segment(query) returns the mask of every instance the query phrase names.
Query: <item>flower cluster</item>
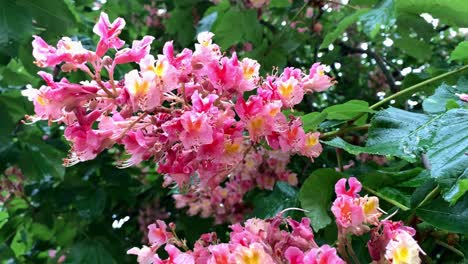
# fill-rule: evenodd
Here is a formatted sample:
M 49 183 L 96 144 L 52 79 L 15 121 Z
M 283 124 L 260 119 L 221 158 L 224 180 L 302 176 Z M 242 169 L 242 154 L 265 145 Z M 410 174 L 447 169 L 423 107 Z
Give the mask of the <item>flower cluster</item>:
M 37 35 L 33 42 L 33 54 L 39 67 L 60 67 L 63 72 L 81 70 L 92 79 L 73 84 L 65 78 L 58 81 L 50 74 L 42 71 L 38 73 L 44 80 L 46 84 L 38 89 L 29 88 L 22 93 L 34 102 L 35 116 L 29 117 L 29 121 L 44 120 L 65 124 L 65 137 L 71 144 L 71 153 L 64 163 L 69 166 L 84 161 L 93 159 L 101 152 L 118 144 L 123 145 L 130 158 L 119 163 L 121 167 L 128 167 L 146 160 L 155 160 L 159 173 L 166 175 L 166 183 L 175 183 L 181 191 L 195 185 L 196 190 L 208 193 L 214 190 L 222 197 L 226 191 L 242 194 L 252 185 L 239 190 L 239 185 L 230 188 L 228 177 L 252 178 L 250 171 L 245 173 L 237 166 L 244 161 L 246 156 L 262 153 L 261 146 L 267 145 L 274 150 L 280 150 L 288 155 L 297 154 L 307 156 L 312 160 L 321 153 L 322 148 L 318 140 L 320 134 L 312 132 L 306 133 L 299 118 L 285 116 L 282 111 L 293 107 L 302 101 L 304 94 L 323 91 L 333 85 L 334 81 L 324 73 L 324 67 L 316 62 L 307 74 L 299 69 L 287 68 L 280 74 L 268 76 L 263 80 L 259 75 L 259 62 L 246 58 L 239 60 L 234 52 L 230 57 L 222 55 L 219 46 L 212 42 L 213 34 L 207 31 L 198 35 L 195 50 L 185 49 L 176 55 L 172 42 L 165 43 L 162 54 L 156 56 L 150 55 L 150 46 L 154 39 L 150 35 L 134 41 L 130 48 L 118 37 L 126 23 L 121 17 L 112 22 L 103 12 L 93 30 L 100 38 L 95 51 L 85 49 L 80 42 L 64 36 L 54 48 Z M 289 173 L 282 171 L 276 176 L 261 177 L 252 183 L 269 189 L 276 179 L 289 181 Z M 132 70 L 119 79 L 114 74 L 119 64 L 138 63 L 139 69 Z M 116 51 L 113 57 L 106 55 L 110 49 Z M 218 187 L 228 180 L 224 188 Z
M 228 179 L 223 186 L 218 186 L 211 190 L 200 188 L 193 184 L 186 194 L 175 194 L 176 207 L 180 208 L 189 206 L 188 215 L 194 215 L 199 214 L 203 217 L 214 216 L 216 223 L 228 222 L 235 223 L 242 221 L 249 208 L 243 201 L 243 195 L 256 187 L 264 189 L 272 190 L 277 180 L 287 182 L 291 185 L 297 185 L 297 178 L 296 174 L 289 171 L 285 168 L 289 161 L 289 155 L 279 151 L 269 151 L 262 148 L 256 150 L 254 149 L 248 152 L 243 162 L 236 166 L 232 172 L 228 175 Z
M 330 264 L 353 263 L 359 263 L 350 243 L 349 234 L 360 235 L 370 231 L 370 239 L 367 244 L 370 255 L 376 263 L 420 263 L 419 253 L 424 253 L 413 238 L 415 232 L 413 228 L 404 226 L 402 222 L 394 222 L 387 219 L 379 220 L 381 214 L 378 207 L 379 202 L 377 197 L 360 197 L 358 193 L 361 188 L 361 183 L 355 178 L 351 177 L 348 181 L 350 188 L 346 188 L 346 179 L 339 180 L 335 186 L 337 197 L 332 206 L 332 211 L 335 217 L 338 228 L 337 249 L 327 245 L 318 246 L 315 241 L 309 218 L 302 218 L 301 223 L 289 218 L 283 218 L 281 213 L 273 218 L 264 220 L 255 218 L 247 220 L 244 225 L 236 224 L 231 226 L 230 240 L 226 243 L 220 243 L 215 233 L 204 234 L 195 244 L 192 250 L 188 248 L 185 241 L 178 238 L 175 232 L 175 225 L 171 223 L 168 227 L 164 222 L 159 220 L 148 226 L 148 237 L 149 245 L 145 245 L 141 248 L 134 247 L 126 253 L 137 255 L 138 263 L 153 264 L 171 263 L 178 264 L 184 263 L 211 264 L 235 264 L 269 263 L 314 264 L 323 263 Z M 169 256 L 167 260 L 162 260 L 159 255 L 162 245 Z
M 368 243 L 369 252 L 373 260 L 379 263 L 420 263 L 419 252 L 424 253 L 413 238 L 415 231 L 413 228 L 404 226 L 402 222 L 394 222 L 386 219 L 381 221 L 379 219 L 382 214 L 379 204 L 378 198 L 373 196 L 369 197 L 367 195 L 362 197 L 358 194 L 362 187 L 361 183 L 356 178 L 352 177 L 347 180 L 342 178 L 335 184 L 335 192 L 337 197 L 333 204 L 331 209 L 336 219 L 336 223 L 338 227 L 338 237 L 340 249 L 340 254 L 352 256 L 354 254 L 347 238 L 348 234 L 358 235 L 359 236 L 370 231 L 371 235 L 371 239 Z M 346 181 L 349 185 L 349 189 L 346 188 Z
M 224 263 L 228 264 L 277 263 L 327 263 L 340 264 L 345 262 L 337 254 L 336 250 L 328 245 L 318 246 L 314 240 L 309 218 L 303 218 L 301 222 L 279 216 L 265 220 L 252 218 L 246 221 L 244 225 L 236 224 L 231 226 L 230 241 L 226 243 L 220 243 L 215 233 L 203 234 L 195 244 L 193 250 L 189 250 L 184 241 L 177 238 L 174 225 L 170 224 L 170 231 L 164 222 L 158 220 L 156 224 L 148 225 L 150 245 L 131 249 L 126 253 L 137 255 L 137 263 L 154 264 L 170 263 L 179 264 L 215 264 Z M 162 260 L 157 252 L 162 245 L 169 256 L 167 260 Z M 184 253 L 177 247 L 185 249 Z

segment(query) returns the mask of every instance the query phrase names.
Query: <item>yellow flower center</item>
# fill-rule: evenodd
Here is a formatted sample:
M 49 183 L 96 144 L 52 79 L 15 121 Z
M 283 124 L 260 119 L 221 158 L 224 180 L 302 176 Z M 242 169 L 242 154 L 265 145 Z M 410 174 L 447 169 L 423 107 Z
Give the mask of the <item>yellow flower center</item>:
M 154 70 L 155 74 L 159 77 L 162 77 L 164 74 L 166 68 L 163 62 L 159 61 L 157 61 L 156 66 Z
M 378 201 L 377 199 L 373 199 L 373 197 L 372 197 L 367 200 L 368 201 L 364 204 L 363 209 L 365 214 L 367 215 L 372 213 L 376 210 L 378 205 Z
M 40 105 L 45 106 L 47 103 L 47 99 L 46 99 L 43 97 L 39 95 L 36 100 L 37 100 L 37 101 Z
M 230 153 L 228 154 L 232 154 L 238 152 L 240 149 L 240 144 L 238 143 L 232 143 L 228 142 L 224 144 L 225 148 L 225 152 Z
M 148 90 L 149 86 L 149 82 L 145 81 L 140 82 L 136 81 L 134 85 L 134 95 L 137 96 L 141 96 L 146 94 Z
M 257 250 L 247 249 L 242 254 L 242 255 L 239 262 L 239 260 L 236 262 L 239 264 L 261 264 L 260 261 L 260 255 L 258 251 Z
M 409 256 L 410 256 L 408 247 L 404 246 L 398 248 L 394 251 L 393 258 L 393 263 L 404 264 L 409 264 Z
M 307 146 L 310 147 L 311 147 L 317 144 L 318 142 L 318 138 L 312 135 L 308 135 L 306 141 Z
M 244 79 L 248 80 L 249 79 L 252 77 L 255 71 L 254 67 L 245 66 L 244 68 L 243 66 L 243 73 Z
M 282 83 L 279 85 L 278 90 L 283 97 L 288 98 L 292 95 L 294 89 L 293 85 L 289 80 L 288 82 Z

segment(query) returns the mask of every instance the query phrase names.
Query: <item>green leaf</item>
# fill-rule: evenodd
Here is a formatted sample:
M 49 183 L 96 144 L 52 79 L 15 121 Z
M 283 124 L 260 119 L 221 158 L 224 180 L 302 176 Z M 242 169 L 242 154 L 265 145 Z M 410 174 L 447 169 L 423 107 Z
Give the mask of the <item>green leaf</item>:
M 101 216 L 106 204 L 106 199 L 107 197 L 106 192 L 101 189 L 97 189 L 96 191 L 90 191 L 81 195 L 81 194 L 76 197 L 76 201 L 75 203 L 78 210 L 78 214 L 82 217 L 88 219 L 92 219 Z
M 362 15 L 359 19 L 362 23 L 364 32 L 372 38 L 376 36 L 379 31 L 381 26 L 386 26 L 387 28 L 391 26 L 395 23 L 395 18 L 396 12 L 394 0 L 385 0 L 379 4 L 379 6 Z
M 367 9 L 361 9 L 350 15 L 348 16 L 343 19 L 339 22 L 334 30 L 329 32 L 326 34 L 322 43 L 320 46 L 320 49 L 328 48 L 328 46 L 334 42 L 337 39 L 345 32 L 348 27 L 357 22 L 360 16 L 364 14 L 369 10 Z
M 403 37 L 394 39 L 394 46 L 398 48 L 410 56 L 422 61 L 426 61 L 430 59 L 432 56 L 432 46 L 421 40 L 407 36 L 401 36 Z
M 15 56 L 18 48 L 18 43 L 22 42 L 27 39 L 30 38 L 33 33 L 33 28 L 31 14 L 29 10 L 21 7 L 14 1 L 2 1 L 2 6 L 0 10 L 0 54 L 11 56 Z
M 348 120 L 352 119 L 362 113 L 371 113 L 376 112 L 369 108 L 368 102 L 359 100 L 351 100 L 343 104 L 334 105 L 326 108 L 322 112 L 327 114 L 327 119 L 332 120 Z
M 202 18 L 199 22 L 197 28 L 197 34 L 206 31 L 211 31 L 211 29 L 213 25 L 216 21 L 218 16 L 218 12 L 215 11 L 208 15 Z
M 0 230 L 4 224 L 5 225 L 8 221 L 9 215 L 7 211 L 1 211 L 0 209 Z
M 456 94 L 468 93 L 468 81 L 465 79 L 460 79 L 455 88 L 446 84 L 445 83 L 438 87 L 433 95 L 429 97 L 423 101 L 423 108 L 425 112 L 433 114 L 438 113 L 445 112 L 449 101 L 454 101 L 458 106 L 462 106 L 467 103 L 460 100 L 460 99 Z
M 22 150 L 18 162 L 25 175 L 26 176 L 31 179 L 43 179 L 50 177 L 57 179 L 63 179 L 65 172 L 65 168 L 62 164 L 62 160 L 65 154 L 54 147 L 44 142 L 37 138 L 35 138 L 32 136 L 22 138 L 23 142 L 21 142 Z
M 345 177 L 341 174 L 332 169 L 327 168 L 325 169 L 319 169 L 313 172 L 305 181 L 299 192 L 299 198 L 302 208 L 308 211 L 306 214 L 311 220 L 312 225 L 315 231 L 317 231 L 325 227 L 330 224 L 332 220 L 329 215 L 329 210 L 334 192 L 334 185 L 339 179 Z
M 397 12 L 400 14 L 403 13 L 407 13 L 417 15 L 424 13 L 429 13 L 434 17 L 440 19 L 441 24 L 448 24 L 456 26 L 464 27 L 468 27 L 468 3 L 464 0 L 395 0 Z
M 67 254 L 64 264 L 85 264 L 89 263 L 102 264 L 112 264 L 117 263 L 108 250 L 104 247 L 102 243 L 96 240 L 85 240 L 74 245 L 71 249 L 69 254 Z
M 262 28 L 257 18 L 257 14 L 255 10 L 239 11 L 234 8 L 230 8 L 223 16 L 219 18 L 213 26 L 213 32 L 215 35 L 215 42 L 224 50 L 228 49 L 235 44 L 245 42 L 250 42 L 255 45 L 261 42 L 262 34 Z
M 405 181 L 406 181 L 419 175 L 424 169 L 417 167 L 407 170 L 394 172 L 392 171 L 376 170 L 366 174 L 362 175 L 361 183 L 373 189 L 378 189 L 387 186 L 394 186 Z
M 193 16 L 191 8 L 176 8 L 171 11 L 171 17 L 166 21 L 166 28 L 167 32 L 175 36 L 178 43 L 183 46 L 187 46 L 194 40 L 196 32 L 193 23 Z
M 464 41 L 457 45 L 457 46 L 453 52 L 451 54 L 450 59 L 452 60 L 464 62 L 466 63 L 468 60 L 468 41 Z
M 297 196 L 297 191 L 295 188 L 284 182 L 277 182 L 275 186 L 273 191 L 269 194 L 265 196 L 255 199 L 254 206 L 253 216 L 260 218 L 270 218 L 275 216 L 284 209 L 293 207 L 297 207 L 298 203 Z
M 444 194 L 444 198 L 447 200 L 452 201 L 456 201 L 464 195 L 468 190 L 468 175 L 464 175 L 464 178 L 460 180 L 448 191 Z
M 416 214 L 425 221 L 434 226 L 441 229 L 446 230 L 450 232 L 468 234 L 468 225 L 465 223 L 468 223 L 468 195 L 465 195 L 457 204 L 453 206 L 449 206 L 447 202 L 441 199 L 436 199 L 425 205 L 416 209 Z
M 327 113 L 323 112 L 312 112 L 305 115 L 301 116 L 302 124 L 303 122 L 303 127 L 305 132 L 311 131 L 315 131 L 322 121 L 323 122 L 327 117 Z
M 285 8 L 291 6 L 291 1 L 287 0 L 271 0 L 270 5 L 269 3 L 269 8 Z

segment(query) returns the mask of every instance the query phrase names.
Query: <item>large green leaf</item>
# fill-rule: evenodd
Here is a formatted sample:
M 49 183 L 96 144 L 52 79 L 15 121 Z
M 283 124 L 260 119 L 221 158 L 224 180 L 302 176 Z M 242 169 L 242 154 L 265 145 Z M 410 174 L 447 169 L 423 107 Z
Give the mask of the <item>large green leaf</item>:
M 418 15 L 422 13 L 428 13 L 437 18 L 441 20 L 441 23 L 453 25 L 455 26 L 466 27 L 468 26 L 468 2 L 464 0 L 395 0 L 397 12 L 400 13 L 408 13 Z
M 465 102 L 461 101 L 459 97 L 456 94 L 468 93 L 468 81 L 464 79 L 460 79 L 455 87 L 445 84 L 445 83 L 438 87 L 433 95 L 429 97 L 423 101 L 423 108 L 425 112 L 433 114 L 438 113 L 445 112 L 447 107 L 446 107 L 448 102 L 451 101 L 455 102 L 458 106 L 462 106 L 466 104 Z
M 298 203 L 297 196 L 297 191 L 295 188 L 284 182 L 277 182 L 275 186 L 273 191 L 267 195 L 255 199 L 254 203 L 254 207 L 253 216 L 260 218 L 268 218 L 276 216 L 280 212 L 285 209 L 293 207 L 297 207 Z
M 379 6 L 362 15 L 359 19 L 362 23 L 364 32 L 372 38 L 376 36 L 382 26 L 389 27 L 395 23 L 395 5 L 394 0 L 383 0 L 379 5 Z
M 222 49 L 229 49 L 233 45 L 243 42 L 250 42 L 255 45 L 260 43 L 262 35 L 262 28 L 257 18 L 257 14 L 255 10 L 241 11 L 231 7 L 224 15 L 218 14 L 219 18 L 213 26 L 213 32 L 215 35 L 215 40 L 217 44 L 221 46 Z
M 376 112 L 369 108 L 368 102 L 359 100 L 351 100 L 343 104 L 339 104 L 328 107 L 322 111 L 327 114 L 327 119 L 332 120 L 349 120 L 357 116 L 362 113 L 371 113 Z
M 436 227 L 452 232 L 457 233 L 461 233 L 468 234 L 468 196 L 464 196 L 457 204 L 453 206 L 449 206 L 447 202 L 441 199 L 437 199 L 423 206 L 416 209 L 416 214 L 425 221 Z
M 468 41 L 464 41 L 460 43 L 451 54 L 450 59 L 451 57 L 451 60 L 466 62 L 468 61 Z
M 309 132 L 307 131 L 315 130 L 320 124 L 323 121 L 327 118 L 327 113 L 323 112 L 313 112 L 305 115 L 301 116 L 301 118 L 303 125 L 304 131 Z
M 315 231 L 317 231 L 325 227 L 330 224 L 332 220 L 329 214 L 329 210 L 334 192 L 334 185 L 339 179 L 345 177 L 341 174 L 332 169 L 326 169 L 320 169 L 313 172 L 306 180 L 300 190 L 299 197 L 302 208 L 308 211 L 306 214 L 311 220 L 312 225 Z
M 320 49 L 326 48 L 342 35 L 346 30 L 348 27 L 357 22 L 360 16 L 364 14 L 369 10 L 367 9 L 361 9 L 346 17 L 339 22 L 334 30 L 327 33 L 321 45 L 320 44 Z
M 69 254 L 67 254 L 64 264 L 85 264 L 89 263 L 104 264 L 112 264 L 116 263 L 110 252 L 104 247 L 102 243 L 96 240 L 85 240 L 74 245 L 71 249 Z
M 421 40 L 407 36 L 403 36 L 400 38 L 398 38 L 394 40 L 394 45 L 410 56 L 422 61 L 426 61 L 430 59 L 432 55 L 432 46 L 427 43 Z
M 191 8 L 177 8 L 172 10 L 170 18 L 166 22 L 166 26 L 167 32 L 173 35 L 176 39 L 179 44 L 183 46 L 187 46 L 194 40 L 196 31 L 193 22 L 193 16 Z

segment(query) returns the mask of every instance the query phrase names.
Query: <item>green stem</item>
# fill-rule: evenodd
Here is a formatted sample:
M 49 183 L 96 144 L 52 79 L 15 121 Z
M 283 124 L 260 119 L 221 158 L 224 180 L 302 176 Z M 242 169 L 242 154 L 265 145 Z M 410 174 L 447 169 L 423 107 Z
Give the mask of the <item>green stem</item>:
M 342 150 L 338 148 L 336 148 L 335 151 L 336 151 L 337 163 L 338 167 L 340 172 L 343 172 L 344 170 L 343 165 L 342 154 Z
M 345 134 L 349 132 L 355 131 L 368 130 L 370 126 L 370 124 L 364 124 L 366 125 L 351 127 L 345 128 L 334 131 L 329 132 L 321 134 L 320 137 L 322 139 Z
M 404 211 L 408 211 L 410 208 L 392 199 L 385 196 L 384 196 L 376 191 L 368 187 L 363 185 L 363 189 L 372 194 L 375 195 L 384 200 L 395 206 Z
M 451 251 L 457 255 L 463 258 L 465 257 L 463 252 L 462 252 L 454 247 L 442 241 L 438 240 L 434 241 L 439 245 Z
M 426 85 L 433 82 L 440 80 L 468 69 L 468 65 L 467 65 L 455 70 L 442 74 L 424 81 L 417 84 L 409 87 L 389 96 L 389 97 L 386 98 L 378 102 L 371 106 L 370 105 L 370 109 L 375 109 L 396 98 L 404 94 L 406 94 L 410 92 L 413 92 Z M 356 121 L 359 118 L 355 118 Z
M 426 197 L 416 206 L 419 207 L 420 207 L 430 200 L 434 198 L 439 192 L 439 185 L 437 185 L 430 193 L 426 195 Z

